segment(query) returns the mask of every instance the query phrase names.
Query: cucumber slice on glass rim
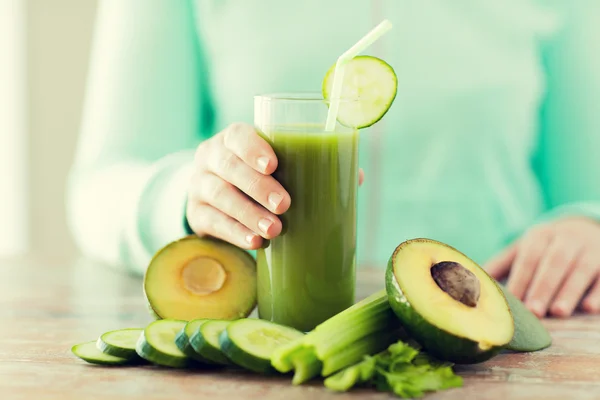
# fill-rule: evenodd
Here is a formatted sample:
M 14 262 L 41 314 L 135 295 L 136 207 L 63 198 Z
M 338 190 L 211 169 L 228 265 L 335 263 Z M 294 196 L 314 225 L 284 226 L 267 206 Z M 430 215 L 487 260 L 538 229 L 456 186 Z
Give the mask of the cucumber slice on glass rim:
M 345 68 L 337 118 L 338 122 L 348 127 L 359 129 L 367 128 L 380 121 L 390 108 L 397 94 L 397 77 L 393 68 L 386 62 L 379 58 L 372 56 L 364 55 L 355 57 L 346 64 Z M 322 84 L 322 94 L 326 100 L 330 100 L 335 73 L 335 63 L 327 72 Z M 343 101 L 345 100 L 357 100 L 355 101 Z

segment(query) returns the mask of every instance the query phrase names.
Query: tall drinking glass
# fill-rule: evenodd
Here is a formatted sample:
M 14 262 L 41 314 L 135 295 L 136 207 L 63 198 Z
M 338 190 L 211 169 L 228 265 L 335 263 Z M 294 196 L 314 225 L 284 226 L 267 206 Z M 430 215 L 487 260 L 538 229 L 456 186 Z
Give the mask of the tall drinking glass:
M 352 305 L 355 295 L 357 193 L 358 185 L 358 130 L 338 123 L 333 131 L 325 132 L 325 125 L 328 109 L 327 102 L 320 95 L 292 93 L 255 96 L 255 125 L 260 135 L 270 143 L 279 161 L 274 176 L 291 195 L 291 207 L 282 217 L 283 230 L 281 235 L 271 240 L 266 247 L 257 251 L 258 285 L 258 309 L 260 318 L 287 325 L 306 332 L 325 320 Z

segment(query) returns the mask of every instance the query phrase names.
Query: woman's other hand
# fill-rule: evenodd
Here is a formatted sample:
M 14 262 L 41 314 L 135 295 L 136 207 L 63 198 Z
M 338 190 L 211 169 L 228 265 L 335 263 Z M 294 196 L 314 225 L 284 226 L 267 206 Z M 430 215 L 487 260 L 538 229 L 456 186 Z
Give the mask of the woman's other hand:
M 591 313 L 600 312 L 600 224 L 588 218 L 578 217 L 564 219 L 534 226 L 519 239 L 497 256 L 488 262 L 485 268 L 494 278 L 499 279 L 508 276 L 507 289 L 524 302 L 528 308 L 540 318 L 548 314 L 560 317 L 571 316 L 580 303 L 584 311 Z

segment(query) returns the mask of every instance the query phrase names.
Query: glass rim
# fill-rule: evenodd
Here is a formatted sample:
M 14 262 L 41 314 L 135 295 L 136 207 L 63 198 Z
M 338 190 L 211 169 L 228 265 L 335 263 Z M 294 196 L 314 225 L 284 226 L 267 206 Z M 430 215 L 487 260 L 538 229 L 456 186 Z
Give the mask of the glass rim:
M 302 92 L 298 91 L 299 92 L 274 92 L 256 95 L 255 94 L 254 99 L 269 102 L 295 102 L 318 103 L 330 103 L 334 99 L 325 99 L 321 92 L 309 91 Z M 339 103 L 353 103 L 358 101 L 358 99 L 339 98 Z

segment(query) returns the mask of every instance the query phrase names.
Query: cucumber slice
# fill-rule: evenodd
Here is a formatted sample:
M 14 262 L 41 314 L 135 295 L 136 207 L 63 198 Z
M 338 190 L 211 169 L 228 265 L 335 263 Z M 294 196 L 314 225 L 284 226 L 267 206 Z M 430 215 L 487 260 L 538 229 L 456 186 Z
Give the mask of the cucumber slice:
M 193 359 L 189 357 L 179 349 L 175 343 L 175 338 L 179 331 L 185 327 L 187 321 L 168 319 L 153 321 L 144 329 L 140 336 L 136 345 L 136 351 L 139 356 L 152 363 L 159 365 L 168 367 L 181 368 L 192 366 L 194 363 Z
M 303 336 L 305 334 L 293 328 L 273 323 L 265 320 L 247 318 L 234 321 L 230 323 L 220 336 L 219 341 L 221 350 L 231 361 L 239 366 L 254 372 L 269 374 L 277 372 L 271 364 L 271 356 L 274 350 L 280 346 L 287 344 Z
M 136 348 L 136 344 L 143 330 L 140 328 L 126 328 L 107 332 L 101 335 L 97 340 L 96 345 L 99 350 L 106 354 L 118 357 L 130 359 L 138 358 L 135 348 Z
M 96 340 L 74 345 L 71 350 L 74 355 L 87 362 L 92 364 L 109 365 L 123 365 L 130 364 L 131 360 L 126 358 L 118 357 L 107 354 L 101 351 L 96 344 Z
M 175 343 L 178 348 L 185 354 L 189 357 L 201 362 L 207 362 L 207 360 L 199 355 L 193 348 L 190 343 L 190 339 L 198 330 L 200 326 L 204 323 L 208 321 L 207 319 L 196 319 L 188 322 L 179 332 L 175 338 Z
M 355 57 L 346 64 L 343 80 L 337 119 L 344 126 L 361 129 L 371 126 L 381 120 L 390 108 L 397 94 L 397 77 L 393 68 L 380 58 L 365 55 Z M 327 72 L 322 84 L 322 91 L 325 99 L 330 99 L 335 72 L 335 63 Z M 346 99 L 358 101 L 342 101 Z
M 193 349 L 202 357 L 216 364 L 225 365 L 232 365 L 231 361 L 224 355 L 220 348 L 219 339 L 220 335 L 231 322 L 228 320 L 211 320 L 201 325 L 198 330 L 194 333 L 190 339 L 190 343 Z

